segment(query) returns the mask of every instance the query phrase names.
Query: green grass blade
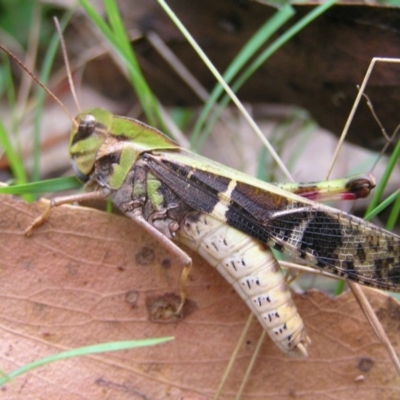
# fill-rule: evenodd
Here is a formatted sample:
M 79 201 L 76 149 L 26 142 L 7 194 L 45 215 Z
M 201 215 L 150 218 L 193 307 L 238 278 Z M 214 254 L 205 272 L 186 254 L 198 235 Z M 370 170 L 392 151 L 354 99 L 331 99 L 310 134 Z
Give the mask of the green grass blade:
M 110 22 L 110 27 L 119 49 L 126 57 L 129 65 L 132 65 L 136 73 L 131 77 L 134 88 L 135 87 L 136 91 L 146 89 L 142 94 L 146 94 L 142 97 L 144 107 L 148 107 L 150 112 L 153 113 L 153 104 L 151 104 L 151 93 L 150 89 L 146 90 L 147 84 L 142 76 L 138 76 L 141 72 L 139 64 L 132 50 L 130 42 L 127 34 L 122 22 L 118 7 L 114 0 L 104 1 L 104 4 L 107 16 Z M 152 114 L 151 117 L 153 121 L 156 121 L 156 116 Z M 146 95 L 150 93 L 150 97 Z
M 282 35 L 263 52 L 260 55 L 245 71 L 235 82 L 232 86 L 232 89 L 235 93 L 267 59 L 297 33 L 334 4 L 335 0 L 331 0 L 326 3 L 318 7 L 308 14 L 291 28 Z M 201 148 L 213 126 L 220 116 L 224 108 L 229 104 L 230 100 L 229 96 L 225 95 L 221 101 L 220 106 L 215 109 L 213 115 L 208 120 L 201 134 L 202 138 L 198 145 Z
M 394 229 L 399 219 L 400 209 L 400 192 L 398 189 L 397 193 L 397 197 L 390 214 L 386 226 L 387 229 L 392 230 Z
M 259 67 L 264 64 L 267 59 L 281 47 L 292 38 L 313 21 L 324 13 L 335 4 L 336 0 L 328 0 L 311 11 L 293 26 L 290 28 L 277 39 L 264 51 L 260 54 L 257 58 L 249 67 L 239 78 L 235 83 L 235 90 L 238 90 L 248 78 L 252 76 Z
M 314 9 L 278 38 L 264 51 L 256 59 L 239 77 L 232 85 L 232 90 L 236 93 L 243 85 L 266 60 L 288 41 L 305 27 L 335 4 L 335 0 L 329 0 Z M 209 118 L 205 127 L 202 133 L 202 140 L 199 144 L 201 148 L 206 137 L 209 133 L 225 107 L 229 104 L 230 100 L 229 96 L 225 95 L 221 101 L 220 106 L 214 109 L 213 115 Z
M 2 54 L 3 64 L 3 76 L 8 105 L 12 111 L 11 116 L 11 132 L 8 132 L 0 119 L 0 146 L 8 160 L 12 174 L 17 183 L 26 183 L 28 179 L 25 169 L 22 156 L 21 157 L 22 151 L 18 141 L 14 144 L 10 139 L 11 135 L 15 135 L 18 130 L 18 121 L 16 113 L 17 107 L 17 96 L 15 91 L 15 87 L 11 71 L 9 59 L 5 54 Z M 27 195 L 23 197 L 28 201 L 32 201 L 34 197 Z
M 12 135 L 18 130 L 18 123 L 15 110 L 17 110 L 15 86 L 12 77 L 9 59 L 4 53 L 2 56 L 4 62 L 3 63 L 4 81 L 6 85 L 6 93 L 9 107 L 12 111 L 11 120 L 12 118 L 11 127 L 11 132 L 8 133 L 2 121 L 0 119 L 0 146 L 8 160 L 13 177 L 18 184 L 25 184 L 28 180 L 20 150 L 15 148 L 18 147 L 11 142 L 10 137 Z M 26 201 L 32 201 L 33 197 L 29 195 L 24 196 Z
M 37 102 L 35 109 L 33 139 L 33 151 L 32 149 L 33 156 L 32 181 L 39 181 L 40 177 L 40 171 L 39 167 L 40 161 L 40 136 L 42 119 L 46 94 L 44 90 L 39 85 L 36 92 Z M 48 45 L 46 53 L 44 57 L 43 64 L 39 78 L 39 80 L 44 84 L 48 83 L 55 57 L 57 52 L 60 39 L 59 38 L 57 33 L 54 33 Z M 70 20 L 75 11 L 74 9 L 64 15 L 60 22 L 61 31 L 63 31 Z
M 225 91 L 230 97 L 253 131 L 256 134 L 263 145 L 266 146 L 283 172 L 289 180 L 293 179 L 290 173 L 283 162 L 273 148 L 262 132 L 257 124 L 235 94 L 211 61 L 193 37 L 173 11 L 168 5 L 165 0 L 158 0 L 158 2 L 195 51 L 199 56 L 203 62 L 221 85 L 223 86 Z
M 142 73 L 138 62 L 131 47 L 128 36 L 122 22 L 116 2 L 114 0 L 104 1 L 105 8 L 110 22 L 110 27 L 95 10 L 88 0 L 80 0 L 80 3 L 95 26 L 96 26 L 122 59 L 128 69 L 132 86 L 142 106 L 150 124 L 158 126 L 166 133 L 167 129 L 162 118 L 157 102 Z
M 389 159 L 388 165 L 374 192 L 374 194 L 369 205 L 367 209 L 366 214 L 372 213 L 373 209 L 378 206 L 380 200 L 382 196 L 384 190 L 387 185 L 389 179 L 400 158 L 400 139 L 397 143 L 395 148 Z
M 336 285 L 335 288 L 334 294 L 336 297 L 343 293 L 344 290 L 346 286 L 346 282 L 344 281 L 339 280 Z
M 229 84 L 239 71 L 269 38 L 285 23 L 296 13 L 291 6 L 285 6 L 264 23 L 261 27 L 246 44 L 228 67 L 223 75 L 226 82 Z M 210 95 L 208 100 L 203 108 L 199 117 L 197 120 L 192 132 L 191 143 L 191 148 L 196 147 L 197 149 L 196 143 L 202 127 L 206 120 L 207 116 L 214 106 L 217 100 L 224 90 L 221 85 L 217 84 Z
M 4 74 L 3 76 L 8 105 L 12 111 L 11 116 L 12 121 L 11 126 L 11 132 L 14 133 L 17 131 L 18 122 L 15 110 L 17 109 L 16 104 L 17 100 L 16 99 L 17 97 L 13 80 L 10 63 L 8 56 L 2 53 L 3 69 Z
M 32 370 L 47 364 L 66 359 L 76 357 L 113 351 L 117 351 L 157 345 L 173 340 L 175 337 L 166 337 L 162 338 L 139 340 L 112 342 L 83 347 L 63 352 L 47 357 L 41 359 L 26 365 L 18 369 L 13 371 L 0 379 L 0 385 L 4 385 L 6 382 Z
M 70 190 L 80 188 L 82 187 L 82 183 L 74 176 L 69 177 L 57 178 L 47 180 L 16 185 L 12 186 L 0 186 L 0 194 L 24 195 L 25 194 L 36 194 L 56 192 Z
M 19 183 L 27 183 L 27 178 L 23 164 L 21 161 L 21 157 L 16 153 L 4 126 L 1 120 L 0 122 L 0 146 L 3 148 L 9 162 L 11 170 L 15 179 Z
M 388 207 L 391 203 L 395 202 L 400 195 L 400 189 L 399 189 L 393 193 L 383 201 L 377 206 L 372 209 L 371 211 L 367 212 L 364 218 L 366 220 L 370 220 L 380 213 L 382 211 Z

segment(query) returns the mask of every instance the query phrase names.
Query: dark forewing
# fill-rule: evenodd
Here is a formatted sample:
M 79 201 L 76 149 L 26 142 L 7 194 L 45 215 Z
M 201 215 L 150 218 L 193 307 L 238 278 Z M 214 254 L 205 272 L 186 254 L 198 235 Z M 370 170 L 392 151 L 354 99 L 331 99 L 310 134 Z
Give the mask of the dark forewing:
M 331 208 L 326 208 L 317 204 L 315 208 L 306 208 L 274 214 L 266 227 L 277 249 L 283 248 L 295 257 L 305 259 L 310 264 L 327 269 L 339 276 L 348 278 L 363 284 L 389 290 L 400 291 L 400 238 L 391 233 L 350 215 Z
M 364 284 L 388 290 L 400 291 L 400 237 L 341 211 L 302 199 L 288 192 L 286 196 L 272 192 L 223 176 L 218 175 L 205 169 L 201 170 L 166 159 L 146 155 L 147 164 L 154 174 L 169 187 L 184 201 L 193 208 L 206 213 L 283 252 L 304 260 L 308 264 L 325 269 L 337 275 Z

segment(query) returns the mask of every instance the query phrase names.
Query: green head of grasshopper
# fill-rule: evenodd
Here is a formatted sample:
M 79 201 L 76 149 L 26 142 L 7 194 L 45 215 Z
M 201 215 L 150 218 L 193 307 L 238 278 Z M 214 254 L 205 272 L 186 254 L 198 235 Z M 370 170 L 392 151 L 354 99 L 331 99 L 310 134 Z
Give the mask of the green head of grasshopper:
M 94 109 L 89 111 L 78 114 L 75 120 L 77 124 L 72 126 L 70 136 L 69 149 L 75 173 L 80 180 L 86 182 L 93 171 L 97 153 L 106 140 L 107 134 L 112 124 L 112 114 L 104 110 L 98 109 Z
M 110 187 L 116 189 L 121 185 L 127 174 L 142 152 L 166 149 L 176 149 L 177 145 L 157 130 L 139 121 L 124 117 L 116 116 L 104 109 L 96 108 L 78 114 L 75 119 L 76 124 L 71 128 L 69 149 L 75 173 L 79 179 L 85 182 L 89 180 L 95 169 L 97 160 L 108 158 L 113 165 L 113 173 L 109 180 Z

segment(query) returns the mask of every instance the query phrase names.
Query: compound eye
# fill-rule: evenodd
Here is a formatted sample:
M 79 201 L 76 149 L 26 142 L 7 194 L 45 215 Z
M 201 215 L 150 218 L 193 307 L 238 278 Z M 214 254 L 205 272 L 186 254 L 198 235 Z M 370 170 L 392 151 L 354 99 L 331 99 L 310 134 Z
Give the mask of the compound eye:
M 85 138 L 90 136 L 95 130 L 95 119 L 92 114 L 88 114 L 83 116 L 80 122 L 78 129 L 79 134 L 80 138 Z

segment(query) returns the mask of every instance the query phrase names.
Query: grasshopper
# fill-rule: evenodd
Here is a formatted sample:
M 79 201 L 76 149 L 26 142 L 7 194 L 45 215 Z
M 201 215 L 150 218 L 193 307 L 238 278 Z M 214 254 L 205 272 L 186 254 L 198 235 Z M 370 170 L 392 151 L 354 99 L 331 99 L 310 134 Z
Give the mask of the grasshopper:
M 318 187 L 285 185 L 279 186 L 264 182 L 186 150 L 154 128 L 134 119 L 116 116 L 105 110 L 97 108 L 80 113 L 74 118 L 70 135 L 69 150 L 74 170 L 78 178 L 86 183 L 87 193 L 53 199 L 45 212 L 27 229 L 26 234 L 45 221 L 52 208 L 62 204 L 91 199 L 108 198 L 125 214 L 178 257 L 184 266 L 180 281 L 181 304 L 177 312 L 181 311 L 186 298 L 185 283 L 193 261 L 174 241 L 181 242 L 196 251 L 221 273 L 245 301 L 281 351 L 292 356 L 303 357 L 307 355 L 307 347 L 310 341 L 271 248 L 342 278 L 366 285 L 387 290 L 400 291 L 400 237 L 346 213 L 312 201 L 318 192 Z M 354 179 L 348 181 L 345 190 L 347 197 L 364 197 L 374 185 L 370 180 Z
M 47 217 L 52 207 L 74 201 L 108 197 L 119 209 L 177 256 L 185 266 L 180 279 L 181 302 L 180 311 L 186 298 L 185 283 L 191 267 L 191 259 L 174 241 L 182 243 L 196 251 L 221 273 L 245 301 L 276 344 L 283 352 L 295 357 L 307 356 L 307 346 L 310 341 L 270 247 L 313 266 L 365 285 L 393 291 L 400 291 L 400 237 L 353 216 L 330 207 L 319 204 L 308 198 L 314 196 L 310 186 L 278 186 L 264 182 L 191 152 L 182 148 L 159 131 L 136 120 L 115 115 L 103 109 L 93 109 L 81 113 L 76 117 L 70 135 L 70 154 L 75 173 L 91 191 L 83 194 L 53 199 L 45 213 L 36 220 L 28 230 L 42 223 Z M 357 179 L 348 181 L 348 196 L 363 197 L 373 186 L 370 181 Z

